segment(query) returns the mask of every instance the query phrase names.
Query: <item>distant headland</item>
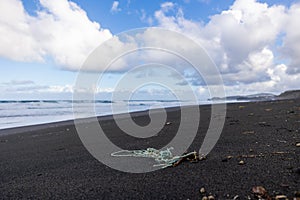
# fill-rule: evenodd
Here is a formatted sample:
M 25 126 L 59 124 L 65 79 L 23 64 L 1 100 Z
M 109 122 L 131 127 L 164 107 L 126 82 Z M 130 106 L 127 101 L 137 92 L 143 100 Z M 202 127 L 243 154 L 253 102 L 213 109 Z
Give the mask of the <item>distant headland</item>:
M 223 97 L 214 97 L 207 100 L 214 101 L 222 100 L 233 101 L 264 101 L 277 100 L 296 99 L 300 98 L 300 90 L 288 90 L 290 91 L 286 91 L 278 95 L 277 95 L 270 93 L 262 93 L 247 95 L 239 95 Z

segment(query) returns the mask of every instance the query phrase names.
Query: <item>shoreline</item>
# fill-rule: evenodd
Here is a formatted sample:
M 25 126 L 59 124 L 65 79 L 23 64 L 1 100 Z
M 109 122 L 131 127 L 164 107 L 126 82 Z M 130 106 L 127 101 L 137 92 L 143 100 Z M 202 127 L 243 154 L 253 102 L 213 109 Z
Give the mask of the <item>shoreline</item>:
M 14 134 L 19 134 L 23 132 L 34 131 L 41 130 L 39 129 L 44 129 L 45 127 L 49 127 L 51 128 L 59 126 L 67 126 L 74 125 L 74 119 L 65 119 L 67 120 L 48 122 L 44 122 L 46 123 L 28 125 L 15 127 L 0 129 L 0 137 L 3 136 Z M 109 114 L 101 116 L 90 117 L 86 118 L 80 118 L 75 120 L 84 121 L 81 123 L 86 123 L 89 119 L 97 117 L 96 118 L 101 121 L 112 120 L 114 115 L 115 116 L 122 117 L 122 115 L 128 114 L 133 115 L 145 115 L 150 111 L 148 110 L 142 110 L 138 111 L 135 111 L 127 113 L 120 113 L 113 115 L 114 114 Z M 161 108 L 151 109 L 154 110 L 159 110 L 166 109 L 167 111 L 176 110 L 180 109 L 179 105 L 174 107 Z M 190 105 L 186 106 L 183 107 L 196 106 L 198 105 L 196 105 Z
M 74 119 L 64 119 L 66 120 L 55 121 L 51 121 L 42 123 L 23 125 L 15 127 L 4 128 L 0 128 L 0 137 L 4 135 L 17 134 L 24 132 L 37 130 L 41 129 L 45 126 L 54 127 L 60 125 L 73 125 L 74 123 Z M 112 116 L 121 116 L 125 114 L 134 114 L 139 113 L 146 114 L 149 112 L 149 108 L 144 110 L 140 110 L 131 112 L 124 113 L 108 114 L 96 116 L 99 120 L 108 120 L 112 119 Z M 167 111 L 179 109 L 182 107 L 199 106 L 211 106 L 212 104 L 206 103 L 208 104 L 190 105 L 178 106 L 166 107 L 151 109 L 152 110 L 159 110 L 166 109 Z M 229 105 L 231 104 L 250 103 L 249 101 L 235 101 L 223 102 L 221 103 L 217 101 L 217 102 L 213 104 L 223 104 Z M 81 118 L 78 120 L 87 120 L 93 117 L 89 117 L 87 118 Z M 280 100 L 279 100 L 277 101 L 282 101 Z M 261 101 L 259 102 L 264 102 L 262 101 Z M 256 103 L 254 102 L 253 102 L 251 103 Z M 268 99 L 267 102 L 269 101 Z
M 211 194 L 217 199 L 232 199 L 238 195 L 240 199 L 250 198 L 255 199 L 251 191 L 254 186 L 262 186 L 267 190 L 270 196 L 274 197 L 279 194 L 285 195 L 291 200 L 294 196 L 294 192 L 300 191 L 300 147 L 295 146 L 300 140 L 300 99 L 262 102 L 251 102 L 227 104 L 227 112 L 225 124 L 221 137 L 212 151 L 208 154 L 207 159 L 196 163 L 183 162 L 178 166 L 143 174 L 134 174 L 121 172 L 110 168 L 98 161 L 89 154 L 82 144 L 77 134 L 72 120 L 47 124 L 9 129 L 5 130 L 15 134 L 3 135 L 4 130 L 0 130 L 0 157 L 1 161 L 0 172 L 1 181 L 0 186 L 0 198 L 7 199 L 22 199 L 26 198 L 41 199 L 59 198 L 68 199 L 96 198 L 105 199 L 201 199 L 204 195 L 199 190 L 204 186 L 207 195 Z M 144 149 L 148 147 L 161 148 L 166 146 L 174 136 L 180 123 L 180 108 L 166 108 L 168 114 L 167 119 L 171 124 L 163 128 L 157 135 L 147 139 L 137 139 L 123 134 L 112 120 L 112 116 L 98 117 L 101 125 L 109 133 L 108 137 L 116 145 L 124 149 Z M 187 151 L 199 150 L 208 127 L 211 105 L 200 105 L 200 124 L 196 137 Z M 147 125 L 149 118 L 146 111 L 130 113 L 138 125 Z

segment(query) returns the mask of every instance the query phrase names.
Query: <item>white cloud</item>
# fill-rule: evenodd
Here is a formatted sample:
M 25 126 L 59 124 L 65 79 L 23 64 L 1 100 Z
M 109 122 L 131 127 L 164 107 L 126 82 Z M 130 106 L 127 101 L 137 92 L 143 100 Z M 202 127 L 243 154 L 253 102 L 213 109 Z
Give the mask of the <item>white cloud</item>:
M 285 27 L 285 33 L 286 35 L 283 41 L 283 51 L 285 56 L 291 60 L 291 62 L 287 71 L 290 74 L 296 73 L 300 73 L 300 29 L 298 28 L 299 24 L 300 14 L 300 3 L 294 5 L 293 4 L 289 10 L 288 9 L 287 15 L 288 15 L 286 20 Z
M 178 9 L 176 16 L 167 16 L 164 8 L 163 8 L 155 13 L 155 16 L 161 26 L 170 29 L 182 32 L 197 41 L 207 49 L 218 65 L 228 65 L 233 68 L 245 60 L 252 51 L 257 51 L 274 42 L 279 31 L 283 23 L 284 15 L 284 6 L 278 6 L 268 7 L 267 4 L 262 4 L 252 0 L 237 0 L 231 7 L 230 9 L 219 14 L 212 16 L 210 21 L 206 24 L 185 19 L 182 10 Z M 223 72 L 227 72 L 225 67 Z
M 4 85 L 8 85 L 6 86 L 15 85 L 29 85 L 34 84 L 34 82 L 30 80 L 10 80 L 12 81 L 1 83 L 0 82 L 0 86 L 1 84 Z
M 0 84 L 0 91 L 7 93 L 14 94 L 12 93 L 19 94 L 17 93 L 25 94 L 44 93 L 72 93 L 73 91 L 73 86 L 71 85 L 44 85 L 38 84 L 31 80 L 10 80 L 12 81 L 1 83 Z
M 110 88 L 97 87 L 96 92 L 97 93 L 112 93 L 114 90 L 114 88 L 108 87 Z
M 170 10 L 174 8 L 175 4 L 172 2 L 166 2 L 161 4 L 161 9 L 165 12 Z
M 39 47 L 38 43 L 32 36 L 30 22 L 32 19 L 25 11 L 21 1 L 17 0 L 2 0 L 0 3 L 0 55 L 5 57 L 11 59 L 19 61 L 42 61 L 43 52 Z
M 71 85 L 67 85 L 69 84 L 62 86 L 56 85 L 58 86 L 49 86 L 46 90 L 42 91 L 39 92 L 43 92 L 56 93 L 73 93 L 73 86 Z
M 145 23 L 146 23 L 150 26 L 154 25 L 153 24 L 153 18 L 151 16 L 147 16 L 147 14 L 145 10 L 143 9 L 141 9 L 140 14 L 140 20 Z
M 25 10 L 20 0 L 2 0 L 0 3 L 0 34 L 6 36 L 0 38 L 0 56 L 6 57 L 18 61 L 26 61 L 30 62 L 35 61 L 44 61 L 47 57 L 53 58 L 56 63 L 69 69 L 78 69 L 92 50 L 104 41 L 113 36 L 108 29 L 102 29 L 98 23 L 90 20 L 87 16 L 86 12 L 73 2 L 65 0 L 40 0 L 41 9 L 37 12 L 37 16 L 30 16 Z
M 141 20 L 153 23 L 152 18 L 156 20 L 159 26 L 185 34 L 203 46 L 211 56 L 217 65 L 227 86 L 240 91 L 265 90 L 273 91 L 285 88 L 295 88 L 299 82 L 300 67 L 300 32 L 297 28 L 300 15 L 300 4 L 294 4 L 290 8 L 280 5 L 269 6 L 265 3 L 261 3 L 255 0 L 236 0 L 230 8 L 212 16 L 208 23 L 186 19 L 183 11 L 178 5 L 171 2 L 162 3 L 160 9 L 154 13 L 153 18 L 142 11 Z M 192 53 L 193 49 L 181 42 L 179 38 L 174 37 L 162 42 L 161 35 L 150 29 L 144 32 L 134 39 L 129 37 L 126 42 L 115 36 L 107 29 L 101 28 L 100 24 L 89 19 L 85 11 L 73 2 L 65 0 L 40 0 L 40 7 L 35 16 L 30 16 L 25 10 L 20 0 L 1 0 L 0 5 L 0 34 L 7 37 L 0 37 L 0 56 L 19 61 L 33 61 L 42 62 L 49 58 L 53 59 L 58 65 L 71 70 L 78 70 L 92 50 L 108 39 L 112 38 L 110 44 L 104 44 L 109 50 L 102 52 L 104 59 L 103 64 L 112 59 L 117 53 L 133 50 L 141 44 L 155 46 L 162 46 L 190 51 Z M 110 71 L 121 72 L 128 70 L 140 62 L 150 60 L 171 65 L 177 62 L 173 57 L 159 52 L 149 51 L 136 60 L 138 53 L 126 59 L 121 58 L 111 66 Z M 99 62 L 94 66 L 96 57 L 89 62 L 88 70 L 104 70 L 106 66 Z M 113 1 L 111 12 L 120 12 L 119 1 Z M 203 83 L 191 75 L 190 79 L 195 85 Z M 72 90 L 54 86 L 50 90 L 57 91 Z M 282 45 L 277 42 L 282 36 Z M 184 71 L 184 66 L 179 70 Z
M 114 1 L 112 5 L 111 10 L 112 13 L 116 13 L 121 11 L 121 8 L 119 8 L 119 1 Z
M 274 91 L 274 88 L 281 91 L 284 88 L 295 88 L 300 71 L 300 31 L 296 29 L 300 16 L 300 4 L 296 4 L 288 8 L 282 5 L 277 5 L 269 6 L 265 3 L 261 3 L 255 0 L 236 0 L 229 10 L 225 10 L 218 14 L 212 16 L 207 24 L 200 21 L 195 21 L 186 19 L 183 12 L 179 7 L 174 10 L 174 6 L 170 6 L 175 14 L 170 15 L 170 9 L 166 9 L 166 5 L 162 4 L 161 9 L 155 12 L 154 16 L 160 26 L 169 29 L 180 32 L 190 37 L 200 44 L 206 49 L 217 65 L 221 73 L 226 84 L 231 87 L 236 86 L 235 89 L 248 91 L 261 89 L 265 91 Z M 278 41 L 283 34 L 283 46 L 279 52 L 280 47 Z M 280 62 L 280 59 L 285 60 L 290 60 L 290 62 Z

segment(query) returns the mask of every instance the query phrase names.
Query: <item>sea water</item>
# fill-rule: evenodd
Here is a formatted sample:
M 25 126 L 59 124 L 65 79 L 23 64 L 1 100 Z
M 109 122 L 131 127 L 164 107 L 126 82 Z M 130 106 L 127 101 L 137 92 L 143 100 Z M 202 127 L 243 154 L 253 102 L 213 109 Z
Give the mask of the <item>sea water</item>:
M 142 100 L 120 101 L 113 102 L 109 101 L 96 101 L 92 102 L 88 101 L 56 100 L 33 100 L 13 101 L 9 100 L 7 101 L 0 101 L 0 129 L 12 128 L 16 127 L 39 124 L 62 121 L 66 120 L 70 120 L 74 119 L 73 107 L 77 108 L 76 110 L 82 113 L 84 117 L 101 116 L 138 111 L 141 111 L 156 108 L 162 108 L 196 104 L 193 102 L 172 100 L 168 101 L 158 100 Z M 95 108 L 93 115 L 85 115 L 86 109 L 91 106 L 91 102 Z M 210 102 L 203 102 L 200 104 L 206 104 Z

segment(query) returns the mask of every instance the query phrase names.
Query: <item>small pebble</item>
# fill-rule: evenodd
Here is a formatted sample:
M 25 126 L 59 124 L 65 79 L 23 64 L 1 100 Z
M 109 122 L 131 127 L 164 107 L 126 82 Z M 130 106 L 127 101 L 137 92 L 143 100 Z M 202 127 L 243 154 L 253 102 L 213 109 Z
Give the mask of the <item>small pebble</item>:
M 244 165 L 245 163 L 242 159 L 240 162 L 239 160 L 239 165 Z
M 275 200 L 288 200 L 287 196 L 283 195 L 276 195 Z
M 200 190 L 201 195 L 202 194 L 206 192 L 204 187 L 203 186 Z
M 239 199 L 239 195 L 235 195 L 237 196 L 234 196 L 233 200 L 235 200 Z
M 200 156 L 199 159 L 199 161 L 202 161 L 207 159 L 207 157 L 205 156 Z
M 171 125 L 173 123 L 170 122 L 166 122 L 166 125 Z
M 255 186 L 257 187 L 253 187 L 252 190 L 253 193 L 259 195 L 263 196 L 267 194 L 267 192 L 265 188 L 261 186 Z
M 298 143 L 297 142 L 296 147 L 300 147 L 300 143 Z
M 227 156 L 226 158 L 222 159 L 222 162 L 226 162 L 234 157 L 232 156 Z
M 215 200 L 214 196 L 210 195 L 208 196 L 208 200 Z
M 206 196 L 202 197 L 202 200 L 208 200 L 208 198 L 209 197 Z

